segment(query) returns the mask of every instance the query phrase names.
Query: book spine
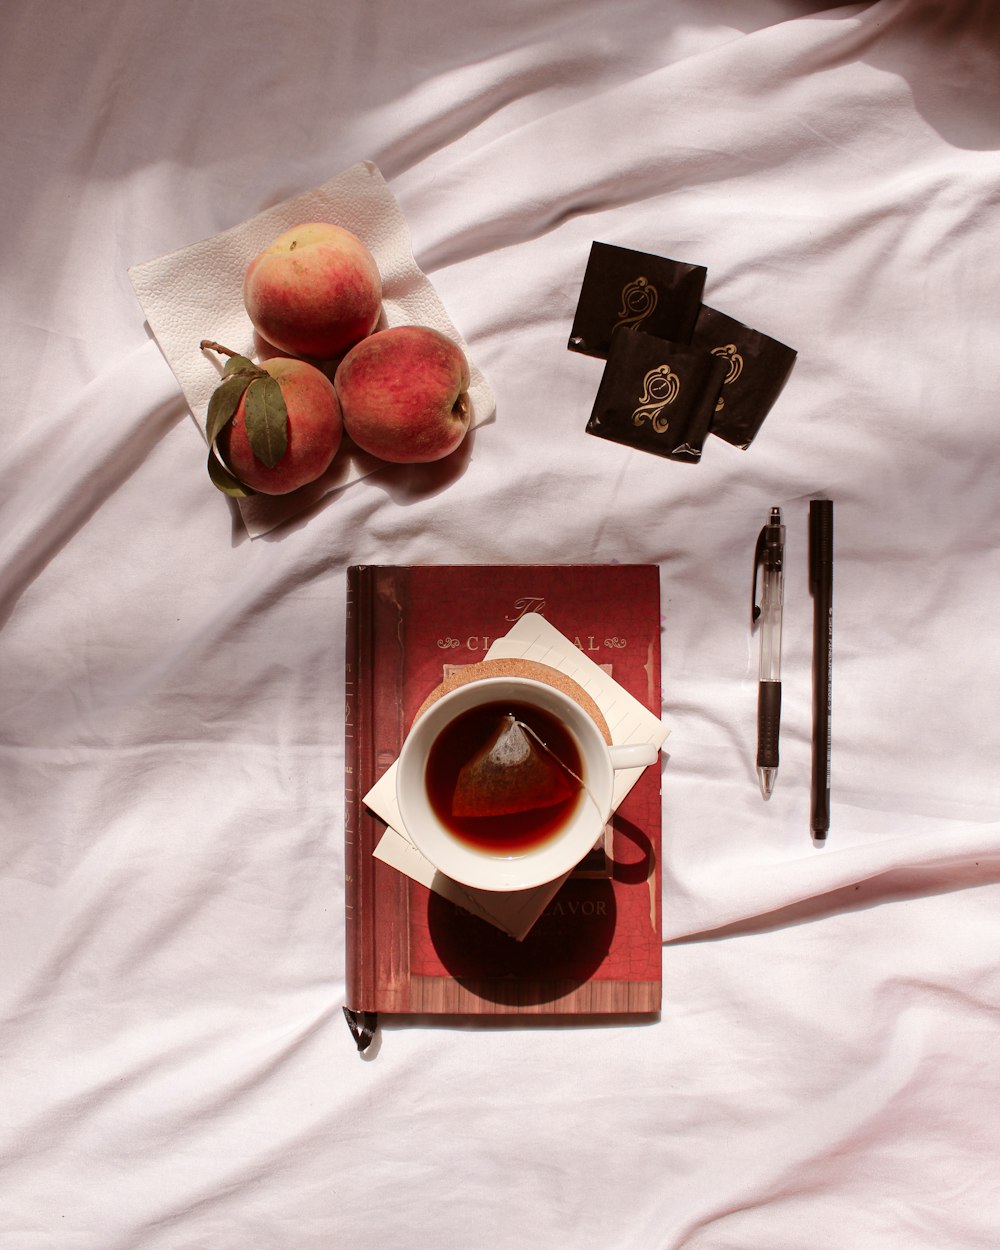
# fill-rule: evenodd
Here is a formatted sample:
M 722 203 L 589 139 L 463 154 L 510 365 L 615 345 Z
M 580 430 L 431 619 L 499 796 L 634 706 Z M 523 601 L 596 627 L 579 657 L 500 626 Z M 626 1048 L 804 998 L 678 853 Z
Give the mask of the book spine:
M 363 846 L 362 825 L 362 798 L 367 789 L 373 762 L 365 757 L 371 753 L 373 708 L 372 651 L 372 595 L 368 593 L 371 570 L 364 566 L 350 566 L 347 571 L 345 673 L 345 788 L 344 833 L 346 987 L 346 1004 L 349 1009 L 363 1009 L 373 988 L 374 970 L 371 954 L 362 938 L 362 918 L 374 903 L 372 864 Z

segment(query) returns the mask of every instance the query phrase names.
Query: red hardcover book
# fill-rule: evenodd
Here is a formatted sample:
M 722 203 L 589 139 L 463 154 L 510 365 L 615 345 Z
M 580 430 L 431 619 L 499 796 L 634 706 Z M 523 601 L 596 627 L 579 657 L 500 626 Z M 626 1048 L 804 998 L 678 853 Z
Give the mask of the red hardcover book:
M 620 804 L 611 822 L 611 853 L 602 871 L 571 874 L 522 941 L 515 939 L 372 855 L 387 826 L 362 802 L 365 794 L 396 758 L 415 712 L 455 665 L 476 664 L 525 612 L 538 613 L 657 717 L 661 711 L 659 570 L 655 565 L 414 566 L 352 566 L 347 573 L 345 867 L 346 871 L 347 1019 L 366 1013 L 557 1014 L 656 1013 L 661 1004 L 661 812 L 659 768 L 647 768 Z

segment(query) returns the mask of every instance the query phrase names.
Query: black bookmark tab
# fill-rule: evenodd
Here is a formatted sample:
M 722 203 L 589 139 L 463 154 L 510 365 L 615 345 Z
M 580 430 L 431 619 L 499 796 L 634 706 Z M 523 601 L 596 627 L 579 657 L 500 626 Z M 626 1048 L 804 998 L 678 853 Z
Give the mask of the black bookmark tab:
M 359 1053 L 365 1052 L 373 1041 L 378 1022 L 377 1013 L 361 1011 L 357 1012 L 345 1006 L 343 1009 L 346 1021 L 357 1046 Z

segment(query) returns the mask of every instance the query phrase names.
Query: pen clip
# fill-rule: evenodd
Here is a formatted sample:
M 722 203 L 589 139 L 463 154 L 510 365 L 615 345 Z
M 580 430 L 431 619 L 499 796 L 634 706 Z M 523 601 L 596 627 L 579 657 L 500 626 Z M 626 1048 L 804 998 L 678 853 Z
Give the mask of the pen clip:
M 751 623 L 755 624 L 760 617 L 762 609 L 757 599 L 758 577 L 758 571 L 763 561 L 766 533 L 769 526 L 765 525 L 761 530 L 756 542 L 754 561 L 751 600 Z

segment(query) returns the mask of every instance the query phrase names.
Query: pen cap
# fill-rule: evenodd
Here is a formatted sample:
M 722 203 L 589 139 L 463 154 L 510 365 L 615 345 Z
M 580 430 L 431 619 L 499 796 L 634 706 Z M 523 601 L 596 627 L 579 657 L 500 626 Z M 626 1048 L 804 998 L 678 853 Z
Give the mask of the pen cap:
M 831 568 L 833 559 L 833 503 L 830 499 L 811 500 L 809 514 L 809 555 L 810 583 L 814 588 L 821 575 L 821 570 Z
M 751 595 L 751 620 L 754 624 L 760 619 L 762 608 L 757 597 L 759 571 L 763 569 L 765 579 L 769 576 L 773 579 L 775 573 L 781 574 L 783 567 L 785 532 L 780 507 L 771 507 L 768 523 L 761 529 L 756 542 Z M 778 586 L 780 601 L 780 580 Z
M 761 532 L 761 557 L 766 568 L 782 568 L 785 533 L 780 507 L 771 507 L 768 523 Z

